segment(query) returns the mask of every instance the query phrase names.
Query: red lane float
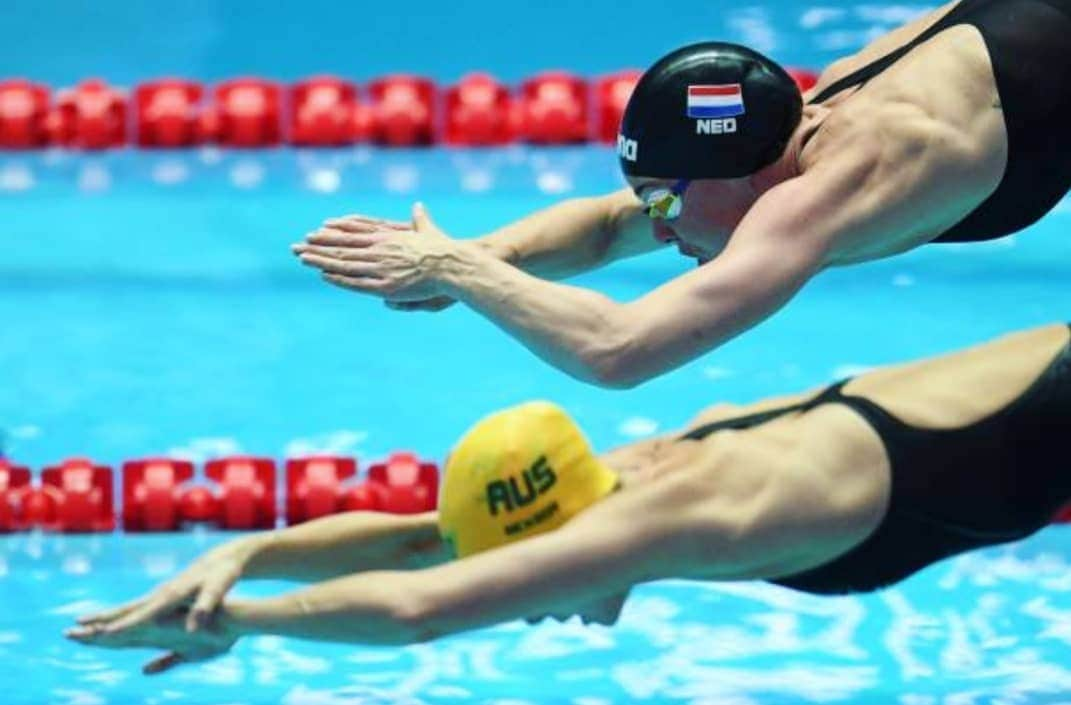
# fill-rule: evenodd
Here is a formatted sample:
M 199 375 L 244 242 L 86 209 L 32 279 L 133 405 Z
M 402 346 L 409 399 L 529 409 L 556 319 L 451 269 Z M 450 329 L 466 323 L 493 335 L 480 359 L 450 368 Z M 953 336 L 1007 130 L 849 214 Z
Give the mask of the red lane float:
M 214 523 L 219 521 L 220 511 L 220 500 L 209 488 L 202 486 L 191 486 L 184 490 L 180 499 L 180 512 L 184 521 L 202 523 Z
M 127 101 L 124 93 L 100 80 L 92 79 L 83 82 L 71 89 L 61 91 L 57 94 L 55 107 L 50 114 L 47 124 L 51 143 L 65 147 L 97 150 L 124 146 L 127 141 Z
M 392 454 L 387 461 L 370 466 L 368 474 L 368 484 L 378 484 L 387 489 L 382 495 L 381 510 L 392 513 L 408 514 L 434 510 L 437 505 L 439 479 L 437 466 L 433 463 L 420 461 L 415 454 L 408 452 L 397 452 Z
M 43 147 L 47 144 L 48 136 L 45 124 L 49 109 L 50 92 L 47 87 L 19 79 L 0 82 L 0 148 L 9 149 L 27 149 Z
M 513 107 L 513 101 L 507 87 L 488 74 L 474 73 L 464 77 L 455 85 L 447 89 L 445 96 L 445 112 L 444 141 L 448 144 L 458 146 L 489 146 L 507 144 L 517 136 L 517 114 Z
M 386 461 L 371 465 L 366 481 L 346 486 L 345 481 L 357 476 L 356 460 L 331 456 L 294 459 L 287 462 L 287 523 L 292 524 L 344 511 L 372 511 L 409 514 L 432 510 L 437 506 L 438 482 L 438 468 L 435 463 L 419 460 L 412 452 L 393 453 Z
M 31 479 L 29 467 L 16 465 L 0 457 L 0 532 L 10 532 L 23 530 L 28 528 L 24 518 L 23 505 L 26 494 L 31 490 Z
M 605 144 L 615 144 L 622 117 L 630 97 L 643 72 L 636 70 L 628 70 L 602 77 L 597 80 L 594 88 L 595 94 L 596 114 L 595 139 Z
M 220 528 L 242 530 L 274 528 L 276 517 L 275 461 L 267 458 L 236 456 L 212 460 L 205 464 L 205 474 L 213 486 L 195 485 L 195 466 L 189 461 L 164 458 L 150 458 L 127 461 L 121 466 L 123 505 L 121 528 L 131 532 L 178 531 L 191 522 L 209 523 Z M 286 520 L 289 525 L 344 511 L 358 510 L 403 513 L 425 512 L 436 508 L 439 482 L 437 465 L 408 452 L 398 452 L 371 467 L 366 480 L 357 484 L 346 483 L 358 474 L 355 458 L 320 456 L 290 459 L 286 465 Z M 115 526 L 111 468 L 78 458 L 44 469 L 41 487 L 33 487 L 30 469 L 0 458 L 0 531 L 20 531 L 35 528 L 66 532 L 111 531 Z
M 789 76 L 795 81 L 801 92 L 805 92 L 817 84 L 818 74 L 812 71 L 806 69 L 794 67 L 790 67 L 785 69 Z
M 522 139 L 534 144 L 566 144 L 586 141 L 589 133 L 589 92 L 587 83 L 581 77 L 565 72 L 546 72 L 524 81 L 520 90 Z
M 276 467 L 273 459 L 245 456 L 236 456 L 209 461 L 205 467 L 205 474 L 219 485 L 218 501 L 219 505 L 219 523 L 222 528 L 243 530 L 273 528 L 276 521 Z
M 221 130 L 221 124 L 220 113 L 216 106 L 210 103 L 202 106 L 201 110 L 198 112 L 194 127 L 195 142 L 201 144 L 214 144 L 220 142 Z
M 388 489 L 383 484 L 364 481 L 352 486 L 343 491 L 341 498 L 342 511 L 366 511 L 385 512 L 386 496 Z
M 354 114 L 357 106 L 357 88 L 353 83 L 331 76 L 317 76 L 295 84 L 290 88 L 289 111 L 289 142 L 296 145 L 309 146 L 339 146 L 353 143 L 361 131 Z
M 46 530 L 65 532 L 105 532 L 113 530 L 116 524 L 113 494 L 113 475 L 110 467 L 96 464 L 87 458 L 71 458 L 58 465 L 45 468 L 42 472 L 41 488 L 30 497 L 25 506 L 27 518 L 32 519 L 34 524 Z
M 1059 513 L 1053 523 L 1071 523 L 1071 504 L 1066 507 Z
M 151 459 L 132 461 L 123 465 L 124 499 L 124 529 L 130 531 L 177 531 L 186 523 L 209 523 L 225 529 L 273 528 L 275 521 L 274 461 L 262 458 L 231 457 L 212 461 L 206 465 L 205 474 L 217 484 L 216 488 L 190 484 L 194 473 L 193 464 L 186 461 L 167 459 Z
M 200 140 L 198 125 L 199 108 L 204 96 L 204 89 L 200 84 L 180 79 L 162 79 L 137 86 L 134 96 L 134 106 L 136 127 L 136 143 L 142 147 L 185 147 L 197 144 Z
M 315 456 L 288 460 L 285 467 L 287 492 L 285 517 L 287 524 L 292 525 L 339 512 L 343 506 L 343 483 L 357 474 L 357 464 L 355 459 L 335 456 Z
M 179 503 L 181 495 L 180 485 L 191 480 L 194 472 L 193 464 L 185 461 L 162 458 L 128 461 L 122 465 L 123 504 L 122 525 L 125 531 L 174 531 L 178 529 L 183 518 Z
M 281 103 L 282 89 L 279 84 L 259 78 L 242 78 L 225 82 L 217 86 L 214 91 L 215 105 L 203 113 L 199 125 L 201 137 L 217 140 L 221 144 L 231 147 L 262 147 L 278 145 L 281 138 Z
M 437 99 L 437 87 L 431 80 L 423 77 L 407 75 L 392 75 L 375 80 L 369 84 L 368 91 L 371 108 L 371 138 L 378 143 L 393 146 L 421 146 L 433 143 L 435 136 L 435 106 Z

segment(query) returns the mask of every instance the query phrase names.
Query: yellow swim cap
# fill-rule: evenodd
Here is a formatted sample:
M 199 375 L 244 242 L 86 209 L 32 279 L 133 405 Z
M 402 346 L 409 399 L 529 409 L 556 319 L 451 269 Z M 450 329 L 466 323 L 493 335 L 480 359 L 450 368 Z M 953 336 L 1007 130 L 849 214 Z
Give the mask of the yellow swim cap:
M 561 408 L 549 402 L 536 401 L 524 404 L 485 417 L 463 436 L 447 461 L 439 498 L 439 531 L 444 540 L 451 544 L 457 556 L 463 557 L 558 528 L 574 516 L 611 492 L 617 486 L 618 476 L 596 458 L 579 428 Z

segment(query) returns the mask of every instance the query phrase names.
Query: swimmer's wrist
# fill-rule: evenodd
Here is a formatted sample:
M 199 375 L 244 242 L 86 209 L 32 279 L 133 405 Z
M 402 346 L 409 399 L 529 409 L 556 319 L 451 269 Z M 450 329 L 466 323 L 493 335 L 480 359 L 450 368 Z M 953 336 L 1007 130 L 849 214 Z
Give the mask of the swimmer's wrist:
M 259 599 L 261 600 L 227 598 L 221 606 L 217 615 L 216 628 L 231 637 L 240 638 L 246 636 L 271 633 L 270 625 L 271 605 L 272 599 Z
M 239 550 L 243 567 L 242 573 L 243 577 L 256 578 L 262 575 L 266 577 L 270 576 L 274 564 L 272 552 L 273 547 L 278 543 L 279 532 L 275 530 L 270 530 L 250 535 L 239 540 L 240 544 Z
M 441 259 L 435 270 L 434 277 L 442 294 L 461 299 L 465 289 L 465 284 L 473 274 L 490 265 L 501 262 L 492 252 L 472 241 L 457 241 L 449 256 Z
M 494 233 L 469 241 L 477 248 L 496 259 L 515 265 L 519 257 L 516 248 L 496 240 Z

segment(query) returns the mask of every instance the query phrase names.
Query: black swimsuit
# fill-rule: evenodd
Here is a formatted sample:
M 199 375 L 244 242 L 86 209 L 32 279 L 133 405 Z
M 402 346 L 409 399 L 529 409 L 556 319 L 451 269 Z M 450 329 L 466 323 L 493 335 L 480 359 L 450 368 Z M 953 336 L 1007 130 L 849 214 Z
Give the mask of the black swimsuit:
M 968 426 L 947 430 L 922 429 L 906 424 L 867 398 L 843 394 L 846 381 L 833 385 L 806 402 L 743 417 L 715 422 L 689 431 L 680 439 L 699 440 L 721 430 L 751 428 L 788 413 L 805 412 L 823 404 L 838 403 L 853 409 L 870 424 L 882 440 L 891 468 L 890 500 L 884 519 L 869 537 L 848 552 L 815 569 L 773 581 L 784 586 L 822 595 L 874 590 L 892 584 L 940 559 L 980 547 L 1022 539 L 1047 525 L 1071 498 L 1071 463 L 1066 456 L 1067 439 L 1071 431 L 1071 342 L 1067 343 L 1032 384 L 1011 404 Z
M 843 90 L 866 83 L 920 44 L 952 26 L 967 24 L 977 28 L 987 46 L 1003 111 L 1009 151 L 1004 175 L 995 192 L 957 224 L 940 235 L 934 242 L 961 242 L 999 238 L 1025 228 L 1045 215 L 1071 188 L 1071 0 L 964 0 L 907 45 L 831 84 L 810 101 L 818 104 Z

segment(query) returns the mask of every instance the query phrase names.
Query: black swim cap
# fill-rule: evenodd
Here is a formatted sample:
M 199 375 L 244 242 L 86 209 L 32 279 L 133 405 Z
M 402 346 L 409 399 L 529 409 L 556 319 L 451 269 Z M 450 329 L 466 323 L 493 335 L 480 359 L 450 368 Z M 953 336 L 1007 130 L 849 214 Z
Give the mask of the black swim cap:
M 742 46 L 720 42 L 704 42 L 680 48 L 660 60 L 642 75 L 626 107 L 618 140 L 618 153 L 624 174 L 660 178 L 733 178 L 749 175 L 775 161 L 781 154 L 802 116 L 802 98 L 796 83 L 779 65 L 759 53 Z

